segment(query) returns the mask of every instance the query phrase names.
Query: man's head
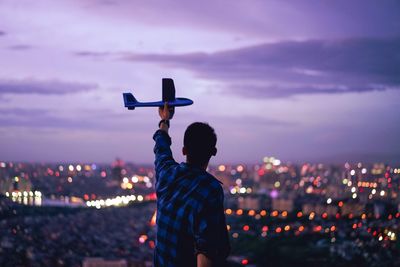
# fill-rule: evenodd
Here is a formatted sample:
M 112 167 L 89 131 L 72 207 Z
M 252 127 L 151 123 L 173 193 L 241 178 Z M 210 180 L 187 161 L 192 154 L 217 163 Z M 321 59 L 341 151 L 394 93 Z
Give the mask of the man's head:
M 196 122 L 188 126 L 185 132 L 184 137 L 184 141 L 183 154 L 187 156 L 187 162 L 195 165 L 202 166 L 207 165 L 211 156 L 215 156 L 217 152 L 216 146 L 217 138 L 214 129 L 206 123 Z

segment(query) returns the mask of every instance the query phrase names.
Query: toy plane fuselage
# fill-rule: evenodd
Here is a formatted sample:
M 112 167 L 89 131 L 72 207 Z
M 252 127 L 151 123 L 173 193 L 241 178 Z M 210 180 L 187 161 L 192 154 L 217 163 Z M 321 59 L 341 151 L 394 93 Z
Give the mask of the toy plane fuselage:
M 162 78 L 162 100 L 153 102 L 140 102 L 136 100 L 132 93 L 123 93 L 124 106 L 130 110 L 132 110 L 138 107 L 160 107 L 164 106 L 165 102 L 167 102 L 169 107 L 173 107 L 186 106 L 193 104 L 193 100 L 186 98 L 175 98 L 175 89 L 173 80 L 169 78 Z

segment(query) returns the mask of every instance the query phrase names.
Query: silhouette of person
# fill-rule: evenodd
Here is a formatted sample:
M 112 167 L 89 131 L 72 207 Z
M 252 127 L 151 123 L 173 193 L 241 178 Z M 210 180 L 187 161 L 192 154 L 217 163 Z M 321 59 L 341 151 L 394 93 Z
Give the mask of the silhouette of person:
M 154 149 L 155 157 L 157 208 L 157 236 L 154 254 L 154 266 L 180 266 L 184 267 L 197 266 L 207 267 L 212 266 L 226 266 L 226 259 L 230 250 L 230 246 L 224 212 L 223 201 L 224 197 L 221 183 L 213 176 L 206 171 L 211 156 L 215 156 L 217 152 L 216 146 L 217 138 L 213 128 L 205 123 L 196 122 L 188 126 L 184 135 L 184 145 L 182 151 L 186 158 L 186 162 L 178 163 L 173 159 L 171 148 L 171 139 L 168 133 L 170 120 L 173 115 L 173 108 L 169 108 L 167 104 L 159 108 L 160 121 L 159 128 L 154 135 L 155 145 Z

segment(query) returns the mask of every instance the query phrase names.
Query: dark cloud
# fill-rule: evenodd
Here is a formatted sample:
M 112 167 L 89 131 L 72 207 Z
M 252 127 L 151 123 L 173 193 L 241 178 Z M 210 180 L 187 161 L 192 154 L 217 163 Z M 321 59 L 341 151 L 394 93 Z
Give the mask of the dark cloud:
M 50 111 L 48 111 L 44 109 L 34 109 L 16 108 L 6 108 L 8 109 L 2 108 L 0 111 L 1 116 L 35 116 L 47 114 Z
M 0 37 L 7 35 L 6 34 L 6 32 L 0 30 Z
M 265 125 L 277 127 L 289 127 L 298 125 L 298 122 L 288 121 L 277 119 L 271 118 L 267 116 L 251 116 L 247 115 L 239 116 L 229 116 L 223 115 L 225 116 L 215 115 L 207 115 L 205 122 L 211 121 L 220 125 L 235 125 L 239 124 L 245 127 L 254 127 L 255 124 L 261 125 Z M 179 118 L 184 121 L 191 120 L 194 118 L 200 119 L 202 121 L 203 116 L 199 114 L 195 113 L 186 113 L 181 115 L 180 113 Z
M 354 0 L 350 1 L 342 0 L 331 1 L 303 0 L 279 1 L 275 0 L 259 1 L 251 1 L 251 5 L 246 1 L 232 1 L 227 5 L 225 1 L 214 1 L 210 0 L 198 1 L 192 1 L 176 0 L 172 2 L 152 0 L 145 1 L 135 0 L 128 1 L 114 0 L 101 1 L 95 0 L 77 1 L 80 5 L 84 5 L 86 10 L 100 16 L 115 18 L 152 25 L 161 25 L 162 27 L 197 28 L 212 32 L 220 31 L 234 33 L 243 38 L 254 36 L 274 39 L 303 38 L 345 38 L 355 36 L 389 36 L 400 34 L 400 2 L 395 0 L 380 1 L 378 5 L 376 0 Z
M 59 95 L 66 94 L 83 92 L 95 89 L 98 86 L 94 84 L 86 84 L 82 83 L 68 82 L 53 80 L 49 80 L 45 81 L 41 80 L 23 79 L 25 80 L 0 80 L 0 95 L 3 94 L 52 94 Z
M 34 46 L 22 44 L 18 44 L 16 45 L 12 45 L 8 47 L 8 49 L 13 50 L 29 50 L 35 47 L 32 47 Z
M 332 86 L 323 88 L 319 88 L 314 86 L 304 87 L 291 87 L 267 86 L 232 85 L 229 87 L 229 91 L 244 97 L 257 98 L 261 97 L 276 98 L 289 97 L 295 95 L 325 94 L 332 94 L 355 93 L 359 93 L 375 91 L 383 91 L 387 89 L 386 87 L 382 86 L 351 87 L 345 86 L 346 87 L 332 85 Z
M 280 42 L 271 44 L 265 44 L 209 54 L 205 53 L 196 53 L 172 55 L 158 54 L 125 54 L 120 58 L 133 62 L 151 62 L 171 67 L 175 67 L 193 71 L 202 78 L 213 79 L 227 83 L 229 88 L 243 95 L 256 96 L 269 96 L 282 97 L 299 94 L 331 94 L 353 92 L 362 92 L 400 88 L 400 38 L 354 38 L 343 40 L 315 40 L 299 42 L 293 41 Z
M 108 52 L 102 52 L 84 51 L 78 51 L 73 53 L 75 56 L 82 57 L 102 58 L 108 56 L 112 54 Z
M 101 124 L 95 122 L 91 119 L 85 117 L 86 114 L 82 114 L 79 118 L 66 118 L 54 115 L 55 111 L 45 110 L 46 109 L 23 108 L 14 108 L 10 109 L 0 109 L 0 124 L 4 127 L 28 127 L 39 128 L 43 127 L 50 128 L 75 129 L 86 129 L 97 128 Z
M 20 107 L 22 108 L 0 108 L 0 127 L 16 127 L 39 128 L 67 129 L 82 130 L 118 131 L 126 130 L 126 121 L 132 119 L 129 113 L 117 113 L 111 110 L 102 109 L 96 110 L 81 109 L 72 111 L 75 115 L 71 115 L 67 117 L 60 115 L 56 109 L 32 108 Z M 145 127 L 148 125 L 148 121 L 137 117 L 134 125 L 141 127 Z

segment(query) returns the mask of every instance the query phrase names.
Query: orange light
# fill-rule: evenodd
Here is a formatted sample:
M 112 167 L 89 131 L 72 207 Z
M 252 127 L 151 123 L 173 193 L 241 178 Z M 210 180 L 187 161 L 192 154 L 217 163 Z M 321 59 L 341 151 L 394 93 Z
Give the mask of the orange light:
M 238 209 L 236 212 L 237 215 L 241 216 L 243 214 L 243 210 L 242 209 Z
M 357 228 L 357 224 L 355 222 L 352 226 L 353 229 L 356 229 Z
M 278 211 L 273 211 L 271 214 L 272 217 L 274 217 L 278 216 Z
M 282 228 L 281 227 L 277 227 L 275 231 L 277 232 L 275 233 L 279 233 L 282 232 Z
M 281 215 L 283 216 L 281 217 L 287 217 L 287 213 L 288 215 L 287 211 L 283 211 Z
M 304 231 L 305 227 L 304 229 L 304 226 L 299 226 L 298 231 L 300 232 Z
M 333 232 L 337 229 L 336 228 L 333 224 L 333 226 L 331 226 L 330 231 Z
M 264 210 L 263 209 L 260 213 L 261 216 L 266 216 L 267 214 L 268 213 Z
M 249 216 L 254 216 L 255 215 L 255 211 L 254 210 L 250 210 L 248 213 Z
M 226 209 L 225 213 L 228 215 L 232 214 L 232 210 L 230 209 Z
M 366 213 L 362 214 L 361 219 L 364 219 L 362 220 L 366 219 L 366 214 L 364 214 Z
M 230 225 L 227 225 L 227 229 L 229 232 L 231 228 Z
M 156 220 L 157 212 L 156 210 L 152 216 L 150 223 L 151 226 L 155 226 L 156 224 Z
M 284 228 L 285 231 L 289 231 L 290 230 L 290 226 L 288 225 L 287 224 Z

